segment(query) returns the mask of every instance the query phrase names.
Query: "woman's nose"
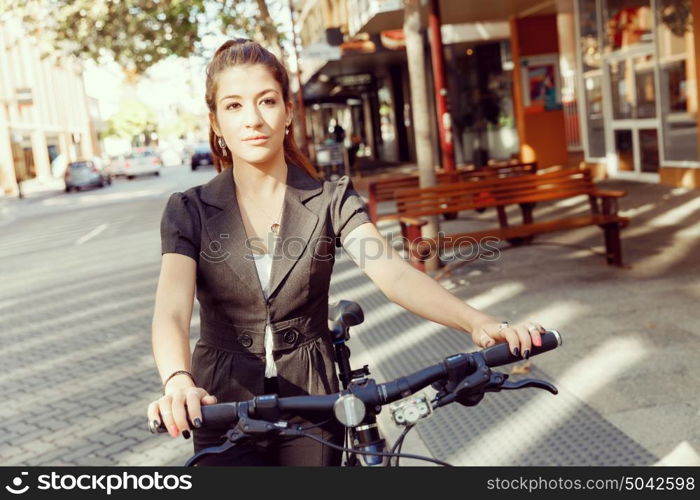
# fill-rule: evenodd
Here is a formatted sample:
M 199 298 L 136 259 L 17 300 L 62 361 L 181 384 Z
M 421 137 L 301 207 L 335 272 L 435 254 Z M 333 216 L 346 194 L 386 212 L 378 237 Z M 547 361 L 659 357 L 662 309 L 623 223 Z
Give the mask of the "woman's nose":
M 252 105 L 247 107 L 247 109 L 244 109 L 244 124 L 248 126 L 256 126 L 262 123 L 262 119 L 261 118 L 260 113 L 256 106 Z

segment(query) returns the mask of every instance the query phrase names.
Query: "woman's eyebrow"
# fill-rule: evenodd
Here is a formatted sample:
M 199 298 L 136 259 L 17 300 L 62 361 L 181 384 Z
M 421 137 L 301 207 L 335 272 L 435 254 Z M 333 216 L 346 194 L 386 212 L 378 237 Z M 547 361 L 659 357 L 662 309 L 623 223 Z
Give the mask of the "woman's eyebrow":
M 268 92 L 274 92 L 278 94 L 279 94 L 279 92 L 272 88 L 268 88 L 256 94 L 256 98 Z M 228 98 L 241 98 L 241 96 L 236 94 L 232 94 L 232 95 L 223 96 L 220 100 L 220 102 Z

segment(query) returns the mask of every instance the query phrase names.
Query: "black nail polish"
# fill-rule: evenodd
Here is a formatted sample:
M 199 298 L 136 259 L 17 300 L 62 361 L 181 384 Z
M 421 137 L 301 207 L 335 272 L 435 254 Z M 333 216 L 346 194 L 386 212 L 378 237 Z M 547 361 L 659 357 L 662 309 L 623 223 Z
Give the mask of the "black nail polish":
M 159 427 L 159 421 L 154 419 L 152 423 L 152 428 L 154 433 L 157 432 L 158 427 Z
M 195 428 L 200 428 L 201 426 L 201 419 L 197 417 L 198 418 L 195 418 L 193 423 L 194 423 Z
M 527 349 L 524 352 L 524 359 L 529 359 L 530 351 L 531 350 Z
M 513 351 L 513 355 L 517 357 L 520 355 L 520 352 L 518 347 L 515 347 Z
M 183 430 L 182 433 L 182 437 L 183 435 L 184 439 L 189 439 L 190 437 L 190 432 L 187 430 Z

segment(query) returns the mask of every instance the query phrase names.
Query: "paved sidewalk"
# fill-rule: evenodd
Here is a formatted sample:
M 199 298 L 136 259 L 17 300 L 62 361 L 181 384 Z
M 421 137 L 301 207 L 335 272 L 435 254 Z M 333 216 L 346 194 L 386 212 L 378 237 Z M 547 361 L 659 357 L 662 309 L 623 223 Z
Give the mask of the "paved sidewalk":
M 632 224 L 623 231 L 624 270 L 604 265 L 601 230 L 592 228 L 539 237 L 532 246 L 505 249 L 496 262 L 475 261 L 456 268 L 440 282 L 469 303 L 500 318 L 515 320 L 534 318 L 563 334 L 564 347 L 525 363 L 531 374 L 554 382 L 561 391 L 557 397 L 533 389 L 488 395 L 477 408 L 447 408 L 419 426 L 420 436 L 436 457 L 458 464 L 491 465 L 640 465 L 657 464 L 700 465 L 700 401 L 696 395 L 700 377 L 698 330 L 695 311 L 700 293 L 700 261 L 697 257 L 700 238 L 700 192 L 634 182 L 607 181 L 605 187 L 628 190 L 629 196 L 621 200 L 622 214 L 632 217 Z M 356 330 L 388 377 L 395 377 L 470 346 L 460 334 L 416 318 L 387 301 L 361 279 L 347 276 L 345 292 L 368 309 L 367 322 Z M 588 199 L 582 198 L 559 203 L 554 209 L 540 207 L 535 215 L 586 212 Z M 492 214 L 461 213 L 461 219 L 447 224 L 473 228 L 484 226 Z M 398 226 L 381 225 L 384 231 L 398 231 Z
M 0 193 L 0 226 L 7 224 L 14 221 L 19 211 L 25 206 L 39 202 L 46 199 L 63 193 L 65 188 L 65 182 L 60 178 L 55 178 L 43 179 L 45 180 L 34 179 L 22 182 L 22 189 L 23 199 L 20 199 L 16 196 L 10 196 Z

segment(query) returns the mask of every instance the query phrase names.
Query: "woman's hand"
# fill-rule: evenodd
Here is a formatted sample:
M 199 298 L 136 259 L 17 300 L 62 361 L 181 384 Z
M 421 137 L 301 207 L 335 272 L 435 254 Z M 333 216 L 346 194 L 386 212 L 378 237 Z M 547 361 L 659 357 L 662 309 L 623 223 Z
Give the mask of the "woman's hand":
M 512 353 L 516 356 L 521 356 L 525 359 L 529 358 L 530 352 L 533 345 L 538 347 L 541 346 L 541 339 L 540 334 L 546 331 L 539 323 L 531 320 L 512 325 L 506 323 L 489 320 L 476 325 L 471 334 L 472 340 L 475 344 L 483 348 L 488 347 L 501 342 L 507 342 Z
M 158 426 L 163 423 L 172 437 L 177 437 L 180 431 L 186 440 L 190 437 L 190 427 L 187 420 L 187 416 L 196 428 L 200 428 L 202 421 L 201 406 L 217 403 L 217 398 L 209 394 L 205 389 L 195 386 L 188 378 L 181 381 L 174 380 L 168 384 L 165 395 L 150 403 L 147 410 L 150 432 L 155 432 Z

